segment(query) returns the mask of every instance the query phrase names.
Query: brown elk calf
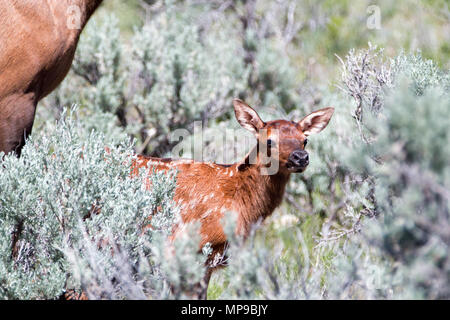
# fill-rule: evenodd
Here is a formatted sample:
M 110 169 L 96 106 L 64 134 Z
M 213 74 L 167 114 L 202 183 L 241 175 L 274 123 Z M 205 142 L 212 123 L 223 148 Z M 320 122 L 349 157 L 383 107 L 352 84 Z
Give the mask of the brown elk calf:
M 27 137 L 31 132 L 34 120 L 37 103 L 56 88 L 65 77 L 70 68 L 81 31 L 102 0 L 43 0 L 39 1 L 21 0 L 1 0 L 0 5 L 0 150 L 6 153 L 13 152 L 19 155 Z
M 199 298 L 206 298 L 206 292 L 211 274 L 219 266 L 213 263 L 215 256 L 223 254 L 227 241 L 221 222 L 223 216 L 228 211 L 237 213 L 237 233 L 244 236 L 248 235 L 253 224 L 268 217 L 282 201 L 286 185 L 292 173 L 304 172 L 309 163 L 309 157 L 305 149 L 308 135 L 322 131 L 326 127 L 334 112 L 334 108 L 325 108 L 311 113 L 298 122 L 279 120 L 263 122 L 256 111 L 241 100 L 236 99 L 233 101 L 236 119 L 242 127 L 252 132 L 257 140 L 257 144 L 242 162 L 229 165 L 181 160 L 162 159 L 143 156 L 138 156 L 134 168 L 144 168 L 150 172 L 154 169 L 163 170 L 178 169 L 177 184 L 174 198 L 181 210 L 182 223 L 174 228 L 174 237 L 182 230 L 184 225 L 196 220 L 201 222 L 201 239 L 200 248 L 209 243 L 213 251 L 207 264 L 207 271 Z M 275 163 L 279 170 L 271 171 L 269 167 Z

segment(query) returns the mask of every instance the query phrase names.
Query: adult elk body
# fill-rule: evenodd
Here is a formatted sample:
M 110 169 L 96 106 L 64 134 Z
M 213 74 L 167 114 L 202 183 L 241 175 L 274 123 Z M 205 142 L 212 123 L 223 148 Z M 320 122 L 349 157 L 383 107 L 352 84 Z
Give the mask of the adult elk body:
M 213 251 L 207 264 L 207 271 L 198 296 L 206 299 L 206 292 L 211 274 L 219 265 L 214 263 L 214 258 L 223 254 L 227 241 L 222 225 L 222 218 L 226 212 L 234 212 L 238 215 L 236 232 L 244 237 L 248 235 L 253 224 L 269 216 L 281 202 L 291 173 L 303 172 L 309 163 L 309 157 L 305 148 L 308 135 L 322 131 L 326 127 L 334 112 L 334 108 L 325 108 L 311 113 L 298 122 L 283 120 L 263 122 L 255 110 L 242 101 L 235 98 L 233 102 L 236 118 L 242 127 L 252 132 L 257 140 L 256 146 L 241 162 L 229 165 L 181 160 L 163 159 L 139 156 L 135 164 L 135 170 L 142 168 L 148 171 L 178 169 L 177 184 L 174 198 L 181 210 L 182 223 L 176 226 L 173 234 L 174 238 L 183 230 L 183 226 L 193 221 L 201 221 L 201 248 L 209 242 Z
M 19 155 L 27 137 L 31 132 L 34 120 L 37 103 L 56 88 L 65 77 L 70 68 L 81 31 L 102 0 L 1 0 L 0 5 L 0 151 L 7 153 L 14 152 Z

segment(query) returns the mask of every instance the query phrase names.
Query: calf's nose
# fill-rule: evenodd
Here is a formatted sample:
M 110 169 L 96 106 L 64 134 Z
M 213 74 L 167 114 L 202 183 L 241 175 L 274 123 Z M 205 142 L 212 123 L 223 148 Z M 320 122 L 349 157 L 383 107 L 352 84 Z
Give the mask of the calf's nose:
M 295 150 L 290 154 L 289 159 L 294 165 L 299 166 L 306 166 L 309 162 L 309 157 L 308 153 L 304 150 Z

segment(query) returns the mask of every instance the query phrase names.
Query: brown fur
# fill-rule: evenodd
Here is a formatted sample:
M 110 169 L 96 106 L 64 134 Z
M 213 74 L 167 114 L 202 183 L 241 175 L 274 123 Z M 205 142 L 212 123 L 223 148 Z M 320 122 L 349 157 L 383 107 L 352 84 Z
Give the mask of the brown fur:
M 81 31 L 102 0 L 44 0 L 40 1 L 18 0 L 0 1 L 0 45 L 0 151 L 7 153 L 13 151 L 19 155 L 26 138 L 31 132 L 35 114 L 37 103 L 56 88 L 65 77 L 70 68 Z M 68 9 L 72 5 L 78 5 L 81 11 L 81 28 L 73 30 L 67 27 Z
M 255 133 L 259 146 L 267 142 L 258 135 L 257 130 L 267 130 L 267 137 L 276 142 L 277 148 L 271 148 L 271 156 L 279 158 L 279 169 L 277 173 L 272 175 L 266 175 L 260 174 L 265 166 L 262 162 L 260 152 L 256 153 L 256 160 L 251 165 L 248 160 L 252 152 L 241 162 L 229 165 L 221 165 L 213 163 L 197 162 L 190 160 L 173 160 L 139 156 L 134 165 L 134 174 L 139 167 L 151 173 L 153 169 L 166 171 L 172 169 L 178 169 L 177 184 L 174 198 L 181 210 L 182 223 L 174 227 L 173 238 L 183 231 L 183 225 L 196 221 L 201 221 L 201 248 L 207 243 L 211 244 L 213 251 L 211 258 L 207 263 L 207 273 L 205 277 L 204 292 L 199 296 L 205 299 L 207 287 L 212 271 L 221 265 L 213 265 L 214 257 L 218 254 L 222 254 L 227 243 L 227 239 L 222 226 L 222 218 L 226 212 L 237 212 L 237 224 L 236 233 L 246 237 L 255 223 L 263 220 L 272 214 L 276 207 L 281 204 L 287 183 L 292 172 L 302 172 L 305 168 L 294 171 L 290 170 L 286 165 L 292 152 L 296 150 L 303 150 L 306 137 L 310 130 L 317 132 L 323 129 L 328 123 L 333 112 L 333 108 L 326 108 L 311 114 L 298 123 L 284 120 L 278 120 L 265 123 L 261 120 L 254 110 L 240 100 L 234 100 L 237 121 L 244 127 Z

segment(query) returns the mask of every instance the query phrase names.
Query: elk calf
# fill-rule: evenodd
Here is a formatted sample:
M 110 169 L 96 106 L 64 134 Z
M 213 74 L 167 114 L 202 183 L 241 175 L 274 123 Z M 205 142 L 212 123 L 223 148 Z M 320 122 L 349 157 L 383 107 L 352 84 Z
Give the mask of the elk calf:
M 190 160 L 173 160 L 139 156 L 135 164 L 135 169 L 144 167 L 148 171 L 178 169 L 177 184 L 174 199 L 181 209 L 182 224 L 175 226 L 173 233 L 174 238 L 182 229 L 182 225 L 195 221 L 201 221 L 201 248 L 209 242 L 213 251 L 207 264 L 207 269 L 201 298 L 206 298 L 206 291 L 212 271 L 219 266 L 213 264 L 214 257 L 218 254 L 223 254 L 227 241 L 221 222 L 222 218 L 226 212 L 231 211 L 238 214 L 236 232 L 244 237 L 248 235 L 253 224 L 268 217 L 282 201 L 286 185 L 292 173 L 304 172 L 309 163 L 309 157 L 305 149 L 308 135 L 322 131 L 326 127 L 334 112 L 334 108 L 325 108 L 311 113 L 298 122 L 279 120 L 263 122 L 256 111 L 238 98 L 233 101 L 236 118 L 240 125 L 254 134 L 257 140 L 255 148 L 240 162 L 229 165 L 222 165 L 214 163 L 198 162 Z M 269 173 L 267 166 L 275 162 L 279 170 Z M 263 154 L 262 150 L 268 151 Z

